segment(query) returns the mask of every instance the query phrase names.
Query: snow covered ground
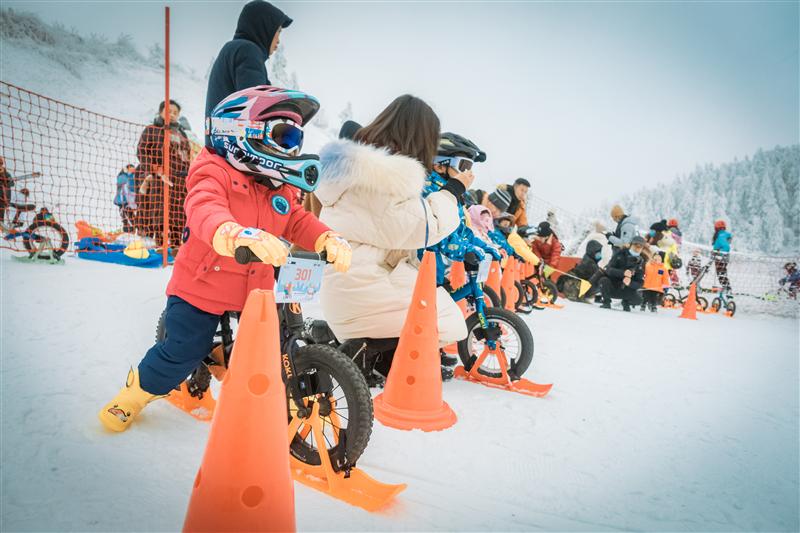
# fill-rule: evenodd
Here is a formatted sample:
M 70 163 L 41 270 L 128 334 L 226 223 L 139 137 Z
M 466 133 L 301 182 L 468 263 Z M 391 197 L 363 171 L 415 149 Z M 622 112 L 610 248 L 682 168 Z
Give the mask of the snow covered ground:
M 360 466 L 380 481 L 408 483 L 408 488 L 386 511 L 370 514 L 298 484 L 294 485 L 298 530 L 593 530 L 798 531 L 798 382 L 798 321 L 760 316 L 701 316 L 698 322 L 678 320 L 675 311 L 621 313 L 570 303 L 561 311 L 547 310 L 528 317 L 537 341 L 531 380 L 556 383 L 548 398 L 536 399 L 462 382 L 446 382 L 443 395 L 460 417 L 454 428 L 437 433 L 395 431 L 377 424 Z M 28 265 L 15 262 L 6 251 L 0 253 L 1 308 L 0 407 L 2 414 L 2 531 L 175 531 L 181 527 L 195 473 L 200 463 L 209 427 L 162 401 L 150 405 L 130 431 L 119 435 L 102 431 L 95 412 L 119 389 L 127 369 L 150 346 L 169 271 L 135 269 L 68 258 L 65 266 Z

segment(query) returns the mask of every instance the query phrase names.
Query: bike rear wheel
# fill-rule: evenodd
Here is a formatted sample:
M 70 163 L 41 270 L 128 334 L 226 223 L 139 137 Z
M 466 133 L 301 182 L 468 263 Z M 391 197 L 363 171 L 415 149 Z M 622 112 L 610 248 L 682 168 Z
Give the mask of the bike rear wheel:
M 320 465 L 319 446 L 324 445 L 328 451 L 334 469 L 338 471 L 345 465 L 353 466 L 361 456 L 369 441 L 373 424 L 373 409 L 371 396 L 364 377 L 354 362 L 338 350 L 330 346 L 313 344 L 301 347 L 295 352 L 294 364 L 307 407 L 313 402 L 319 402 L 322 422 L 324 443 L 317 442 L 309 425 L 301 424 L 290 445 L 290 454 L 302 462 L 312 465 Z M 287 400 L 290 423 L 298 414 L 298 407 L 292 399 L 287 388 Z
M 499 327 L 501 333 L 499 343 L 502 351 L 506 358 L 509 372 L 519 377 L 527 370 L 531 363 L 534 349 L 533 337 L 529 328 L 519 316 L 512 312 L 499 308 L 489 308 L 485 310 L 486 321 L 489 328 Z M 459 356 L 466 370 L 469 371 L 482 353 L 487 344 L 485 339 L 486 331 L 482 329 L 477 312 L 466 318 L 468 337 L 458 343 Z M 501 377 L 500 364 L 495 357 L 490 355 L 477 371 L 489 377 Z
M 31 254 L 38 253 L 39 257 L 46 258 L 50 254 L 56 259 L 60 258 L 66 251 L 69 245 L 69 237 L 67 232 L 62 226 L 55 222 L 40 220 L 31 224 L 26 231 L 27 236 L 23 237 L 23 244 L 26 250 Z

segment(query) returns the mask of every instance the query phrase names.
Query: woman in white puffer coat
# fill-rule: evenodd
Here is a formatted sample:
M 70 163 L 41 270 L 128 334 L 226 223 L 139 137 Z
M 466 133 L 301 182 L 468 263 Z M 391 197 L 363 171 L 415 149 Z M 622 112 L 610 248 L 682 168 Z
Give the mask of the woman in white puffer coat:
M 471 173 L 452 180 L 443 190 L 422 198 L 422 189 L 436 153 L 439 137 L 439 121 L 432 109 L 420 99 L 407 95 L 396 98 L 373 122 L 356 133 L 355 141 L 341 140 L 330 143 L 320 151 L 322 175 L 315 194 L 322 205 L 321 220 L 349 241 L 353 249 L 352 266 L 345 275 L 327 268 L 322 289 L 322 305 L 325 318 L 339 341 L 361 338 L 383 339 L 399 337 L 411 300 L 418 272 L 417 250 L 440 241 L 454 231 L 460 224 L 455 195 L 462 194 L 472 181 Z M 443 288 L 437 288 L 439 341 L 442 346 L 461 340 L 468 334 L 462 312 Z

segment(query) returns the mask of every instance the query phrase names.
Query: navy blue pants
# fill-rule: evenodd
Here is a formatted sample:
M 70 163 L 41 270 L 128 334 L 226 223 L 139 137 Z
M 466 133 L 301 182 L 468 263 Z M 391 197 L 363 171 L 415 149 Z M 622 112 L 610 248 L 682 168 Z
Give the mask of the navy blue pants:
M 154 395 L 164 395 L 177 386 L 193 371 L 212 350 L 214 336 L 220 321 L 220 316 L 204 312 L 176 296 L 168 296 L 165 320 L 167 337 L 164 341 L 158 342 L 148 350 L 138 367 L 141 388 Z

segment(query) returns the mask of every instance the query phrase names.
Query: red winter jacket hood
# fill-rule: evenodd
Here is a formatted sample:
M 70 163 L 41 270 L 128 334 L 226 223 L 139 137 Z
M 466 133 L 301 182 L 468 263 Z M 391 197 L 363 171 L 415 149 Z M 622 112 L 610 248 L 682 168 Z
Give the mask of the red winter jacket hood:
M 246 227 L 255 227 L 281 237 L 306 249 L 313 249 L 317 237 L 330 229 L 296 203 L 296 189 L 285 185 L 274 190 L 254 182 L 253 178 L 232 168 L 224 159 L 204 148 L 191 167 L 186 182 L 187 194 L 184 206 L 187 217 L 187 226 L 184 232 L 184 242 L 178 253 L 171 278 L 166 290 L 167 295 L 175 295 L 206 312 L 220 314 L 226 311 L 240 311 L 250 291 L 254 289 L 274 289 L 274 267 L 260 263 L 240 265 L 233 258 L 223 257 L 214 252 L 211 243 L 216 230 L 223 222 L 234 221 Z

